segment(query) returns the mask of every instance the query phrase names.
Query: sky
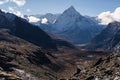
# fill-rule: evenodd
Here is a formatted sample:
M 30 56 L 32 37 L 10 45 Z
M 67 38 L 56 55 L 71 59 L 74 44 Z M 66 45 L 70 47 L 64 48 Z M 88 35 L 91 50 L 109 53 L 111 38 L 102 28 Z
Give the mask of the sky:
M 30 14 L 28 15 L 34 14 L 38 14 L 53 13 L 62 13 L 63 11 L 71 6 L 74 6 L 76 10 L 82 14 L 83 15 L 95 16 L 101 13 L 101 12 L 108 11 L 113 11 L 118 7 L 120 6 L 120 0 L 0 0 L 0 9 L 2 9 L 8 11 L 12 11 L 12 9 L 17 10 L 15 11 L 19 11 L 23 14 Z
M 37 14 L 42 15 L 48 13 L 59 14 L 63 12 L 68 8 L 72 6 L 74 6 L 74 7 L 81 15 L 85 15 L 93 17 L 94 17 L 98 16 L 97 17 L 101 22 L 101 24 L 105 25 L 110 24 L 108 23 L 115 21 L 119 21 L 120 23 L 120 0 L 0 0 L 0 9 L 6 12 L 9 12 L 21 17 L 24 18 L 24 15 L 37 15 Z M 36 21 L 40 20 L 33 16 L 32 17 L 28 17 L 31 19 L 35 21 Z

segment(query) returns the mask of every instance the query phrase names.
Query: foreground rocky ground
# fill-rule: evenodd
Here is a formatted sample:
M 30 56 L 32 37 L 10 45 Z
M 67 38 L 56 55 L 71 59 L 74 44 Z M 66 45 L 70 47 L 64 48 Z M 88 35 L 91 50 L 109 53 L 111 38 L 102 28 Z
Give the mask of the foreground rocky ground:
M 22 39 L 9 34 L 9 31 L 4 29 L 0 31 L 1 36 L 0 37 L 0 68 L 0 80 L 57 80 L 61 79 L 65 80 L 69 79 L 82 80 L 119 80 L 120 72 L 120 56 L 119 51 L 115 52 L 110 55 L 111 52 L 99 51 L 86 51 L 76 50 L 65 47 L 59 47 L 59 50 L 57 51 L 49 52 L 49 50 L 43 49 L 40 47 L 26 41 Z
M 109 56 L 105 58 L 101 58 L 91 66 L 83 69 L 81 69 L 79 73 L 74 75 L 72 78 L 76 80 L 120 80 L 120 53 L 114 53 Z

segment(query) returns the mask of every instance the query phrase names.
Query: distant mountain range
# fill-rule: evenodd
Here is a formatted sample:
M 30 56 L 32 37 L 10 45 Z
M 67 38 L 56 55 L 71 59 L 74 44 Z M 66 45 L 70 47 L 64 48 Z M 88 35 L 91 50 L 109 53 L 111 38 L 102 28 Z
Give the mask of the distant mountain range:
M 55 34 L 55 35 L 60 37 L 74 44 L 80 44 L 89 43 L 91 40 L 93 38 L 98 34 L 101 32 L 104 27 L 103 26 L 98 24 L 98 22 L 96 18 L 87 16 L 82 16 L 79 12 L 78 13 L 72 5 L 71 7 L 66 10 L 61 14 L 56 16 L 57 15 L 48 14 L 44 16 L 40 17 L 36 17 L 39 18 L 43 18 L 43 17 L 48 19 L 48 23 L 46 24 L 42 24 L 39 22 L 34 23 L 32 24 L 36 24 L 40 26 L 40 28 L 47 32 Z
M 46 18 L 47 19 L 49 23 L 53 24 L 60 15 L 61 14 L 56 14 L 48 13 L 44 15 L 32 15 L 34 16 L 41 19 Z
M 31 23 L 35 25 L 39 26 L 43 24 L 48 24 L 46 25 L 50 24 L 48 25 L 53 24 L 54 24 L 57 19 L 60 15 L 61 14 L 56 14 L 48 13 L 44 15 L 37 15 L 39 14 L 35 15 L 26 15 L 23 17 Z M 32 21 L 34 22 L 30 22 L 31 20 L 30 16 L 31 17 L 38 19 L 36 22 L 34 19 Z M 46 22 L 43 22 L 44 21 Z

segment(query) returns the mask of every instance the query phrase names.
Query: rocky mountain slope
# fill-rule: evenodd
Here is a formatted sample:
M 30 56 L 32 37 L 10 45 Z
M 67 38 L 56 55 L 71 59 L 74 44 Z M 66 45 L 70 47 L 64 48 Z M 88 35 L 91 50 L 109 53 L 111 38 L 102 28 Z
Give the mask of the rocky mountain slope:
M 74 75 L 72 78 L 72 79 L 81 80 L 120 80 L 120 56 L 119 52 L 115 52 L 117 51 L 114 52 L 109 56 L 105 58 L 101 58 L 97 61 L 91 66 L 83 69 L 82 70 L 81 68 L 79 73 Z
M 51 62 L 46 55 L 48 53 L 46 52 L 42 49 L 40 47 L 36 46 L 35 45 L 28 42 L 24 40 L 14 36 L 10 34 L 10 31 L 5 29 L 0 29 L 0 59 L 1 57 L 0 63 L 0 67 L 3 68 L 4 71 L 7 71 L 11 73 L 11 71 L 13 71 L 12 73 L 16 74 L 13 72 L 17 70 L 15 69 L 25 70 L 30 73 L 30 71 L 27 71 L 31 69 L 32 70 L 32 68 L 35 64 L 36 66 L 34 67 L 38 68 L 36 67 L 41 65 L 50 64 L 51 64 Z M 28 65 L 29 67 L 30 69 L 28 69 Z
M 89 67 L 85 67 L 83 68 L 80 66 L 78 70 L 79 70 L 79 73 L 74 74 L 71 79 L 82 80 L 120 80 L 120 40 L 119 36 L 120 36 L 119 34 L 120 30 L 120 23 L 118 22 L 113 22 L 109 24 L 106 29 L 105 29 L 98 35 L 94 38 L 92 43 L 90 44 L 93 46 L 89 46 L 95 49 L 99 49 L 100 51 L 100 49 L 107 50 L 112 50 L 112 52 L 108 52 L 111 54 L 109 55 L 108 56 L 103 58 L 103 57 L 100 58 L 92 63 L 90 63 L 92 64 L 87 66 Z
M 120 34 L 120 23 L 118 22 L 114 22 L 110 23 L 107 27 L 108 28 L 106 28 L 98 35 L 93 39 L 90 45 L 91 48 L 96 49 L 104 49 L 109 50 L 113 49 L 118 45 L 120 41 L 120 36 L 119 38 Z

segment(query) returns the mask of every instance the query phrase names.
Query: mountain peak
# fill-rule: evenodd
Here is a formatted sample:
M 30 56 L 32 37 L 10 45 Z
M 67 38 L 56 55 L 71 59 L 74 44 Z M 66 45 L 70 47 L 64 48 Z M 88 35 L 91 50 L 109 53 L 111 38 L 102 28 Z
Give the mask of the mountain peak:
M 69 9 L 74 9 L 75 10 L 74 6 L 70 6 Z
M 72 6 L 70 7 L 63 12 L 63 14 L 69 16 L 69 17 L 74 16 L 80 16 L 80 13 Z
M 80 13 L 76 11 L 74 7 L 72 6 L 70 7 L 63 12 L 56 21 L 54 25 L 54 26 L 58 26 L 54 28 L 56 28 L 56 30 L 60 31 L 64 31 L 68 29 L 72 26 L 74 25 L 72 24 L 76 23 L 76 20 L 80 19 L 78 18 L 83 18 L 81 14 L 80 16 Z
M 65 11 L 69 11 L 73 12 L 73 11 L 77 12 L 75 8 L 73 7 L 75 6 L 71 6 Z

